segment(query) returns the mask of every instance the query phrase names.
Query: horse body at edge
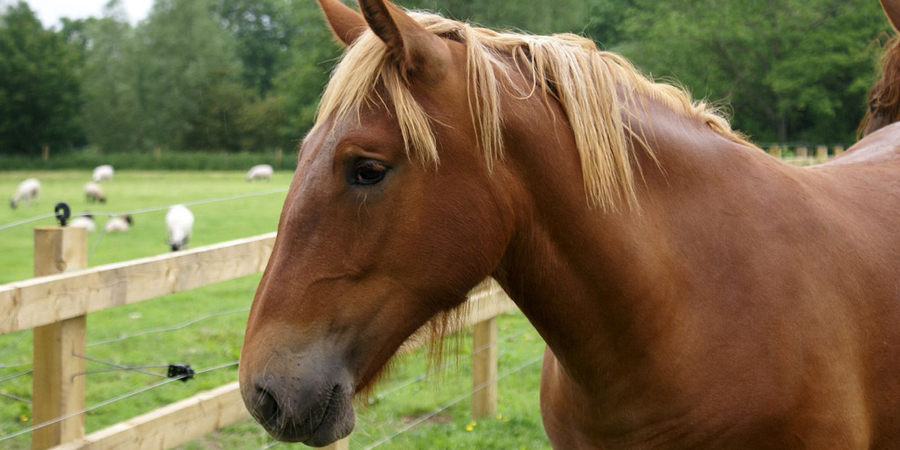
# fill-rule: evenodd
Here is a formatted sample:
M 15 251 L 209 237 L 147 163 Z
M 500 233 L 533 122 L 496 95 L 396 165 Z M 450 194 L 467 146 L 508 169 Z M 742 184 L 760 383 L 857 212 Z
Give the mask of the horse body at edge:
M 434 317 L 460 306 L 469 290 L 489 275 L 498 281 L 548 343 L 542 373 L 541 408 L 547 435 L 555 449 L 892 449 L 900 447 L 900 237 L 899 125 L 889 126 L 863 139 L 845 156 L 809 169 L 785 165 L 748 143 L 712 111 L 672 87 L 652 83 L 620 59 L 572 36 L 540 37 L 495 33 L 431 15 L 407 13 L 384 0 L 360 0 L 362 15 L 333 0 L 320 0 L 333 31 L 349 48 L 324 95 L 317 124 L 301 145 L 298 167 L 282 213 L 276 243 L 250 312 L 240 370 L 242 395 L 253 416 L 277 439 L 322 446 L 349 434 L 354 425 L 352 397 L 372 384 L 403 341 Z

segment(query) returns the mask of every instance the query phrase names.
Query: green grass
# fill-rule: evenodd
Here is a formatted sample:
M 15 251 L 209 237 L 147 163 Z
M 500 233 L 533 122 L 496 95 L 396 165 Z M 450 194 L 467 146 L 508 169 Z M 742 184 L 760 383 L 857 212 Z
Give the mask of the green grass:
M 61 172 L 0 172 L 0 192 L 6 193 L 5 205 L 0 208 L 0 225 L 52 212 L 54 205 L 60 201 L 66 201 L 74 212 L 113 213 L 213 198 L 253 193 L 288 187 L 292 174 L 276 171 L 271 182 L 244 182 L 244 172 L 144 172 L 118 171 L 113 181 L 102 184 L 108 201 L 104 204 L 86 202 L 83 193 L 83 185 L 90 180 L 90 171 L 65 171 Z M 229 201 L 190 206 L 195 218 L 191 247 L 200 246 L 275 231 L 286 193 L 272 194 Z M 128 233 L 103 235 L 96 233 L 89 236 L 89 265 L 95 266 L 168 252 L 167 233 L 164 221 L 166 210 L 134 216 L 134 226 Z M 55 219 L 47 219 L 31 224 L 0 230 L 0 248 L 4 249 L 0 261 L 0 283 L 29 278 L 33 272 L 33 227 L 39 225 L 56 225 Z M 38 203 L 30 206 L 23 205 L 14 210 L 8 207 L 8 201 L 21 181 L 29 176 L 41 180 L 42 190 Z M 98 228 L 102 227 L 107 216 L 96 216 Z
M 249 306 L 260 278 L 259 274 L 199 289 L 88 315 L 88 343 L 95 343 L 162 327 L 170 327 L 206 316 L 210 317 L 180 329 L 88 346 L 88 357 L 134 365 L 187 363 L 198 370 L 238 359 Z M 56 201 L 66 200 L 75 211 L 116 212 L 287 187 L 291 174 L 277 171 L 271 183 L 245 183 L 242 172 L 145 172 L 119 170 L 114 181 L 103 185 L 110 200 L 104 205 L 88 205 L 82 196 L 82 186 L 91 177 L 88 171 L 48 172 L 0 172 L 0 192 L 11 194 L 21 180 L 32 175 L 42 180 L 43 192 L 38 205 L 16 209 L 0 208 L 0 225 L 50 212 Z M 386 449 L 548 449 L 538 409 L 539 361 L 499 382 L 499 416 L 472 424 L 469 412 L 470 398 L 466 398 L 432 418 L 378 447 Z M 447 356 L 448 367 L 359 409 L 358 425 L 351 437 L 351 449 L 364 448 L 471 390 L 470 339 L 461 336 L 459 357 Z M 191 207 L 196 217 L 192 247 L 275 231 L 285 194 L 279 193 Z M 198 375 L 193 381 L 170 383 L 90 412 L 86 417 L 86 428 L 89 433 L 237 379 L 235 366 Z M 120 235 L 89 235 L 90 266 L 166 253 L 164 211 L 136 215 L 134 229 Z M 542 354 L 544 344 L 529 323 L 519 314 L 505 314 L 499 320 L 500 375 Z M 48 220 L 0 231 L 0 283 L 30 278 L 32 271 L 32 226 L 54 224 Z M 272 441 L 256 423 L 248 419 L 185 445 L 183 449 L 259 449 Z M 87 375 L 87 406 L 157 383 L 161 378 L 134 372 L 105 372 Z M 403 356 L 376 392 L 387 392 L 425 373 L 427 355 L 423 349 Z M 31 362 L 31 332 L 0 335 L 0 367 Z M 30 405 L 0 396 L 0 437 L 31 426 Z M 26 375 L 0 384 L 0 394 L 31 398 L 31 377 Z M 28 434 L 0 443 L 0 448 L 14 450 L 30 449 Z M 30 367 L 0 368 L 0 380 Z M 87 362 L 88 371 L 106 369 L 102 364 Z M 301 445 L 282 444 L 277 447 L 306 448 Z

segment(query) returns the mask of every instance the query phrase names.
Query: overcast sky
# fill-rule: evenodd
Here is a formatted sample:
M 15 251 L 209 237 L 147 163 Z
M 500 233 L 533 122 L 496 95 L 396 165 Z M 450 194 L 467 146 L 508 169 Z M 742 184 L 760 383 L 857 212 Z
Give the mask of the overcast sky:
M 97 17 L 101 16 L 104 6 L 109 0 L 25 0 L 29 7 L 34 11 L 45 26 L 59 26 L 59 18 L 64 17 L 75 19 L 93 16 Z M 147 17 L 154 0 L 122 0 L 121 2 L 126 10 L 129 21 L 134 24 Z M 13 4 L 18 0 L 0 0 L 0 4 Z

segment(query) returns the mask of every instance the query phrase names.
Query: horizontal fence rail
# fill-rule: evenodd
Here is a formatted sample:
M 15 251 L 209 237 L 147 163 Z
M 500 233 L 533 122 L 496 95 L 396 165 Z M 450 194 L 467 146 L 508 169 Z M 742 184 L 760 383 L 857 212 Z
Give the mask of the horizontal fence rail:
M 263 270 L 274 245 L 275 232 L 263 235 L 207 246 L 185 251 L 112 264 L 12 283 L 0 286 L 0 334 L 29 329 L 102 310 L 155 298 L 249 275 Z

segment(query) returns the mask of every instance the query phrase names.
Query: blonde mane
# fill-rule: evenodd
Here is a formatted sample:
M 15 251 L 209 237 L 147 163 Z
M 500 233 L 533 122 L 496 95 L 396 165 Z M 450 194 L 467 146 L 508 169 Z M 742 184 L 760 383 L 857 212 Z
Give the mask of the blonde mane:
M 626 86 L 624 102 L 634 103 L 635 96 L 659 101 L 675 112 L 706 124 L 710 129 L 732 141 L 750 145 L 741 135 L 732 130 L 727 120 L 705 102 L 693 101 L 686 91 L 670 85 L 658 83 L 643 75 L 629 62 L 617 54 L 597 50 L 593 41 L 573 34 L 538 36 L 489 30 L 428 13 L 410 12 L 411 16 L 427 29 L 437 35 L 463 43 L 467 49 L 468 97 L 472 121 L 489 168 L 502 154 L 502 117 L 500 105 L 501 89 L 513 90 L 518 97 L 529 97 L 539 89 L 546 99 L 553 97 L 561 104 L 574 134 L 581 161 L 586 194 L 590 202 L 606 211 L 616 211 L 621 201 L 631 208 L 636 207 L 635 177 L 629 136 L 644 141 L 643 130 L 634 131 L 628 127 L 621 115 L 622 100 L 617 96 L 617 86 Z M 337 120 L 351 114 L 357 114 L 365 104 L 380 102 L 379 86 L 392 102 L 408 155 L 417 157 L 425 164 L 438 164 L 440 160 L 431 121 L 411 94 L 397 67 L 387 57 L 387 48 L 379 38 L 369 30 L 362 34 L 348 49 L 337 66 L 319 104 L 315 128 L 331 115 Z M 530 91 L 521 92 L 508 80 L 518 72 L 534 81 Z

